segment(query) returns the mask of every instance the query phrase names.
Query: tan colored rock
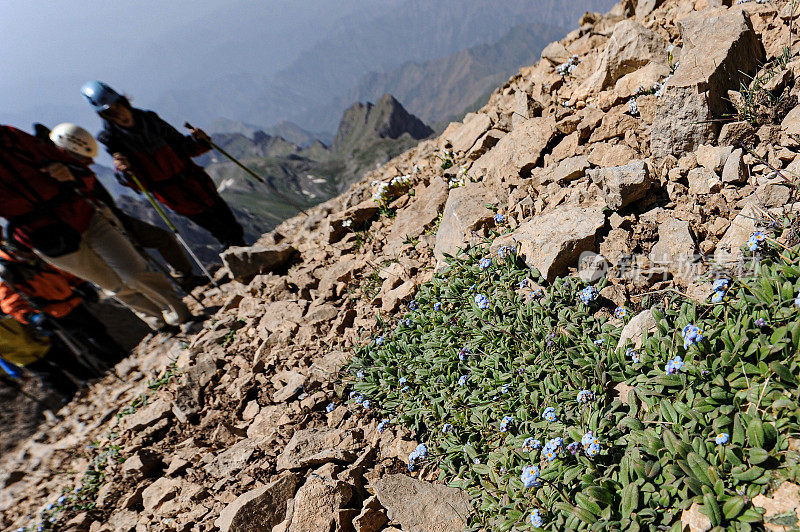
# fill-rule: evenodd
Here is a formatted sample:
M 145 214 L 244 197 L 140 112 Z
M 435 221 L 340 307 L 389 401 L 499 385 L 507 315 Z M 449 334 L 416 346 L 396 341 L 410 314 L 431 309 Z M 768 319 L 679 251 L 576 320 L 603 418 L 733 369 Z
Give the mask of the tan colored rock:
M 328 243 L 334 243 L 338 242 L 351 230 L 359 230 L 378 212 L 378 204 L 370 198 L 340 213 L 330 215 L 326 221 L 327 227 L 325 229 L 328 235 Z
M 142 497 L 142 502 L 145 512 L 152 514 L 164 503 L 172 499 L 177 495 L 182 480 L 165 477 L 158 479 L 143 490 Z
M 228 247 L 220 256 L 224 266 L 230 274 L 232 278 L 244 283 L 248 282 L 256 275 L 275 271 L 285 267 L 298 252 L 295 248 L 287 244 L 279 244 L 274 246 Z
M 331 478 L 325 474 L 312 473 L 297 493 L 294 500 L 294 509 L 289 532 L 316 532 L 342 529 L 338 527 L 339 519 L 339 511 L 345 507 L 352 496 L 352 488 L 345 483 Z
M 238 442 L 215 457 L 205 468 L 206 472 L 214 477 L 221 478 L 226 478 L 232 476 L 246 465 L 255 451 L 257 445 L 253 441 L 246 439 Z
M 434 178 L 428 187 L 418 190 L 409 205 L 399 211 L 394 220 L 394 224 L 387 238 L 392 251 L 397 250 L 404 240 L 408 237 L 415 237 L 420 235 L 428 225 L 434 222 L 444 207 L 449 194 L 447 184 L 442 178 Z
M 494 213 L 486 208 L 486 204 L 500 204 L 500 198 L 494 188 L 481 183 L 468 183 L 466 186 L 454 189 L 449 194 L 437 234 L 434 249 L 434 255 L 440 265 L 444 263 L 444 254 L 456 255 L 458 249 L 465 246 L 471 239 L 472 232 L 491 225 Z
M 706 169 L 717 174 L 721 173 L 729 156 L 733 152 L 733 147 L 729 146 L 714 146 L 713 145 L 699 145 L 695 152 L 697 163 Z
M 565 159 L 556 164 L 549 167 L 539 174 L 537 181 L 537 185 L 543 185 L 551 183 L 565 184 L 569 182 L 583 177 L 590 165 L 586 156 L 580 155 Z
M 641 312 L 632 318 L 625 326 L 622 331 L 617 346 L 617 350 L 628 348 L 629 342 L 637 349 L 641 347 L 643 336 L 645 332 L 652 332 L 656 330 L 657 324 L 650 309 Z
M 251 490 L 241 495 L 234 501 L 226 506 L 214 524 L 222 532 L 271 532 L 274 526 L 283 521 L 286 515 L 286 501 L 293 497 L 298 478 L 292 473 L 284 473 L 277 479 L 265 486 Z
M 713 262 L 725 267 L 733 267 L 743 259 L 745 255 L 740 248 L 745 245 L 747 241 L 756 229 L 756 220 L 763 216 L 755 200 L 747 203 L 730 224 L 724 235 L 717 244 Z
M 648 167 L 645 161 L 639 160 L 622 166 L 594 169 L 588 172 L 593 182 L 601 189 L 603 197 L 608 207 L 613 210 L 619 210 L 636 201 L 645 197 L 652 183 Z
M 600 143 L 593 146 L 591 151 L 588 156 L 588 160 L 592 165 L 600 167 L 610 167 L 621 166 L 629 163 L 637 158 L 636 152 L 631 148 L 624 144 L 611 145 L 606 143 Z
M 684 43 L 679 67 L 667 83 L 656 108 L 656 115 L 651 134 L 651 147 L 653 158 L 659 161 L 671 154 L 678 156 L 694 149 L 698 146 L 715 140 L 718 132 L 718 125 L 715 119 L 728 113 L 727 90 L 737 87 L 757 70 L 763 59 L 764 51 L 748 17 L 743 11 L 718 8 L 692 14 L 678 21 Z
M 488 115 L 480 113 L 470 113 L 465 116 L 462 127 L 455 131 L 449 139 L 456 153 L 465 153 L 469 151 L 480 137 L 491 127 L 491 120 Z
M 532 118 L 527 120 L 501 139 L 497 145 L 476 161 L 470 171 L 474 177 L 485 176 L 487 180 L 499 182 L 507 178 L 513 178 L 528 174 L 535 165 L 539 162 L 544 151 L 556 134 L 556 122 L 552 116 Z
M 506 132 L 498 129 L 491 129 L 479 138 L 467 154 L 467 159 L 474 161 L 478 159 L 491 149 L 495 147 L 500 140 L 506 135 Z
M 279 471 L 290 469 L 294 469 L 336 461 L 341 462 L 351 462 L 357 458 L 354 451 L 359 447 L 354 439 L 358 436 L 354 432 L 340 429 L 320 428 L 297 430 L 277 459 L 277 467 Z
M 800 486 L 788 481 L 784 481 L 770 498 L 760 494 L 753 498 L 752 502 L 754 507 L 765 509 L 764 519 L 764 525 L 766 530 L 772 532 L 781 532 L 787 530 L 787 523 L 793 523 L 795 527 L 800 521 Z
M 746 181 L 746 169 L 743 163 L 743 152 L 741 148 L 737 148 L 730 153 L 725 162 L 721 175 L 723 183 L 738 184 Z
M 728 122 L 723 125 L 719 134 L 718 145 L 723 146 L 738 146 L 742 144 L 750 144 L 755 138 L 756 132 L 755 128 L 747 122 L 743 121 L 738 121 L 734 122 Z
M 294 371 L 290 374 L 289 378 L 284 386 L 273 394 L 273 401 L 277 403 L 285 402 L 301 392 L 306 380 L 306 376 L 298 372 Z
M 702 167 L 698 167 L 689 171 L 687 177 L 689 184 L 689 193 L 695 195 L 706 195 L 719 192 L 723 184 L 721 178 L 714 172 Z
M 681 522 L 684 528 L 688 528 L 689 532 L 707 532 L 712 529 L 710 518 L 701 512 L 701 505 L 695 501 L 688 510 L 684 510 L 681 515 Z
M 163 399 L 157 399 L 133 413 L 122 417 L 119 425 L 122 432 L 129 431 L 138 432 L 156 423 L 171 414 L 171 406 L 169 402 Z
M 568 61 L 572 54 L 570 52 L 564 45 L 557 41 L 555 41 L 547 45 L 541 53 L 541 58 L 547 60 L 554 66 L 562 64 Z
M 416 290 L 417 284 L 413 279 L 408 279 L 397 287 L 382 295 L 382 311 L 387 312 L 393 312 L 401 303 L 409 301 Z
M 550 283 L 558 276 L 567 273 L 568 268 L 577 266 L 581 253 L 595 249 L 597 232 L 605 225 L 605 216 L 600 208 L 587 207 L 561 206 L 549 213 L 537 216 L 521 225 L 512 233 L 496 238 L 491 247 L 494 252 L 502 246 L 516 247 L 520 255 L 524 257 L 526 264 L 537 269 Z
M 402 530 L 409 532 L 460 532 L 465 529 L 471 510 L 468 494 L 458 489 L 430 483 L 400 474 L 385 475 L 371 484 L 380 502 L 387 510 L 387 514 L 391 521 L 400 523 Z
M 675 280 L 684 285 L 690 283 L 696 278 L 698 265 L 694 263 L 695 247 L 694 239 L 690 231 L 688 222 L 670 217 L 659 224 L 658 230 L 659 240 L 650 251 L 650 260 L 654 266 L 663 268 L 670 272 Z

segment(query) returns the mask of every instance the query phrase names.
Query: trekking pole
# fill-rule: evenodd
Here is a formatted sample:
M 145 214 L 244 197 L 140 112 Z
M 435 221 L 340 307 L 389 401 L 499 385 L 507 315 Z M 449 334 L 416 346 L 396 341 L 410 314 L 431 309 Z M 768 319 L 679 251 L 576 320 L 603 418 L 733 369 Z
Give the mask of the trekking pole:
M 220 288 L 216 281 L 180 234 L 177 228 L 157 201 L 145 187 L 135 174 L 129 173 L 127 174 L 138 188 L 139 188 L 168 227 L 174 234 L 176 238 L 186 250 L 204 274 L 216 288 Z
M 297 209 L 302 213 L 307 216 L 309 215 L 304 209 L 280 192 L 271 184 L 248 167 L 246 166 L 209 138 L 208 144 L 213 148 L 229 159 L 248 174 L 252 177 L 272 190 L 274 194 L 285 201 L 291 206 Z M 190 123 L 185 122 L 184 127 L 191 129 L 195 129 Z

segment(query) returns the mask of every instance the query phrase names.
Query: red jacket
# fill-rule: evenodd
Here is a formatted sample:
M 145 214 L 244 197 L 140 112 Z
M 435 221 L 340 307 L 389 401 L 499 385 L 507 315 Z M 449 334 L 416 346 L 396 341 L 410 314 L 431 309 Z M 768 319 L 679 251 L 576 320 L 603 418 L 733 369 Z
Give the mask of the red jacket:
M 43 312 L 56 318 L 60 318 L 67 315 L 76 307 L 82 303 L 82 298 L 73 293 L 73 288 L 83 283 L 82 279 L 40 261 L 29 263 L 21 260 L 0 249 L 0 262 L 3 268 L 3 277 L 0 281 L 0 310 L 4 313 L 12 316 L 22 323 L 27 323 L 27 316 L 31 313 L 38 312 L 25 299 L 22 294 L 30 299 Z
M 110 154 L 119 153 L 125 156 L 133 169 L 133 173 L 158 200 L 179 214 L 191 216 L 203 212 L 222 201 L 210 177 L 191 159 L 208 151 L 209 147 L 196 141 L 190 136 L 184 136 L 153 112 L 133 108 L 134 125 L 130 128 L 124 128 L 110 121 L 105 122 L 104 129 L 98 136 L 98 140 L 105 145 Z M 123 185 L 139 190 L 128 176 L 121 181 Z
M 9 236 L 30 248 L 37 248 L 36 242 L 31 239 L 31 234 L 40 228 L 47 232 L 55 232 L 62 228 L 70 228 L 82 234 L 86 230 L 95 207 L 81 197 L 76 186 L 85 191 L 90 190 L 93 174 L 86 169 L 79 182 L 61 184 L 41 169 L 52 162 L 60 162 L 77 171 L 81 166 L 77 161 L 51 144 L 45 143 L 35 137 L 10 126 L 0 126 L 0 203 L 0 217 L 8 219 L 11 231 Z

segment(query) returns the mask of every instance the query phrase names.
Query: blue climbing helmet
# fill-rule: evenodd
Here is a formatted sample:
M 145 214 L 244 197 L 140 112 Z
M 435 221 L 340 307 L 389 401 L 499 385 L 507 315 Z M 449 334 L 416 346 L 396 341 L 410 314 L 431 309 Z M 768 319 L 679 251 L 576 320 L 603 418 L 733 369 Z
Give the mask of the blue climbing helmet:
M 82 94 L 93 107 L 96 112 L 101 112 L 107 110 L 111 104 L 115 103 L 123 99 L 123 96 L 118 93 L 105 83 L 98 81 L 92 81 L 84 84 L 81 90 Z

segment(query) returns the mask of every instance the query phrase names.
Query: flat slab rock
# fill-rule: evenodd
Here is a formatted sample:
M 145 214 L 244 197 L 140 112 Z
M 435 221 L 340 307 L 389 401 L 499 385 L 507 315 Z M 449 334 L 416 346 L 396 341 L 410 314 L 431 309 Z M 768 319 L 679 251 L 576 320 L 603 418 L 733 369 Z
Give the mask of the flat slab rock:
M 231 247 L 220 254 L 221 260 L 233 279 L 242 282 L 249 282 L 255 275 L 267 273 L 283 268 L 294 256 L 298 251 L 288 243 L 269 246 L 235 247 Z
M 286 473 L 268 485 L 248 491 L 240 496 L 226 507 L 215 522 L 215 526 L 222 532 L 271 532 L 273 527 L 284 520 L 286 513 L 286 501 L 293 497 L 298 478 L 292 473 Z
M 465 529 L 471 509 L 469 496 L 462 490 L 419 480 L 400 474 L 391 474 L 377 480 L 371 484 L 382 506 L 386 508 L 388 517 L 391 521 L 400 523 L 402 530 L 406 532 L 460 532 Z
M 502 246 L 516 247 L 520 255 L 524 256 L 526 264 L 537 269 L 550 283 L 558 276 L 566 274 L 570 266 L 577 266 L 581 253 L 593 250 L 596 244 L 596 235 L 605 224 L 605 215 L 602 210 L 596 207 L 577 207 L 564 205 L 557 208 L 552 212 L 537 216 L 519 226 L 513 233 L 496 238 L 491 248 L 494 253 Z
M 356 450 L 358 446 L 356 442 L 356 432 L 347 430 L 327 428 L 316 428 L 296 431 L 277 460 L 277 470 L 296 469 L 323 464 L 329 462 L 353 462 L 357 457 Z

